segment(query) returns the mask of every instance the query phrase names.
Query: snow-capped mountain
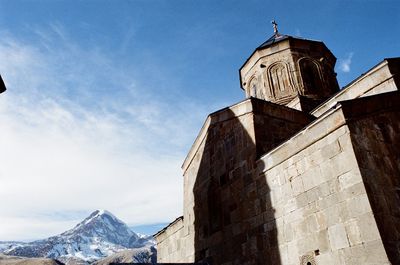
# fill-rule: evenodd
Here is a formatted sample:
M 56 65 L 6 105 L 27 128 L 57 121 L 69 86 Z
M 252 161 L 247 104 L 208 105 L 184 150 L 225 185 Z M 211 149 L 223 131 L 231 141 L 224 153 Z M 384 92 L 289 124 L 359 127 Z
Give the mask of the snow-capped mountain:
M 57 259 L 65 262 L 70 258 L 77 258 L 86 261 L 95 261 L 121 251 L 129 249 L 142 248 L 149 248 L 154 246 L 154 241 L 148 237 L 139 236 L 135 233 L 123 222 L 109 212 L 104 210 L 97 210 L 88 217 L 78 224 L 73 229 L 63 232 L 62 234 L 45 239 L 23 244 L 15 244 L 2 252 L 7 255 L 30 257 L 41 257 Z
M 0 253 L 1 253 L 5 250 L 7 250 L 18 246 L 22 246 L 26 244 L 27 243 L 16 241 L 0 241 Z

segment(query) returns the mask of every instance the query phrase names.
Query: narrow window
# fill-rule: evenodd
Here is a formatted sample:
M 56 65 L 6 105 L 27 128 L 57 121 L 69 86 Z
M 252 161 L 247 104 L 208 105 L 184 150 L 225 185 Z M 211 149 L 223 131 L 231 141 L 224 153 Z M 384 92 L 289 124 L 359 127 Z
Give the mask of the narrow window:
M 316 63 L 311 60 L 307 59 L 302 59 L 299 64 L 304 88 L 304 94 L 315 94 L 323 88 L 321 79 L 320 72 Z

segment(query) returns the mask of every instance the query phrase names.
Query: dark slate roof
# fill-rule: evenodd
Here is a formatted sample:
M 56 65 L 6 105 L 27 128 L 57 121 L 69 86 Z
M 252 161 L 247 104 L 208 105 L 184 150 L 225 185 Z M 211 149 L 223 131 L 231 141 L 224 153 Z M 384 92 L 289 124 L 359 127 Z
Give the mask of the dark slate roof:
M 295 37 L 288 35 L 277 33 L 276 33 L 273 35 L 263 43 L 255 49 L 258 50 L 265 48 L 281 41 L 289 39 L 304 40 L 314 42 L 324 43 L 323 42 L 316 40 L 307 39 L 299 37 Z
M 261 49 L 271 45 L 278 42 L 285 40 L 289 38 L 294 38 L 290 36 L 278 33 L 273 34 L 270 38 L 260 45 L 257 49 Z

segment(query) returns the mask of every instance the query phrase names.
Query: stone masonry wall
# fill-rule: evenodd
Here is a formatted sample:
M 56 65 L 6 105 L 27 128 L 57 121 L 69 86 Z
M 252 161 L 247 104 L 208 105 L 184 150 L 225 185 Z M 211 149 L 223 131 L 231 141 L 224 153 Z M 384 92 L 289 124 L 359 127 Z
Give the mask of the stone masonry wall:
M 311 121 L 311 117 L 307 114 L 281 106 L 256 99 L 249 99 L 241 103 L 213 114 L 206 123 L 204 138 L 198 140 L 200 144 L 193 146 L 197 149 L 184 172 L 184 224 L 181 230 L 181 241 L 185 246 L 177 257 L 165 252 L 159 253 L 158 262 L 192 262 L 206 261 L 212 264 L 252 264 L 261 263 L 279 255 L 275 247 L 259 256 L 254 250 L 254 242 L 248 242 L 248 237 L 257 238 L 263 225 L 253 218 L 267 206 L 270 200 L 265 197 L 257 197 L 257 184 L 254 179 L 256 168 L 255 162 L 260 153 L 267 149 L 271 149 L 287 139 Z M 276 238 L 270 238 L 271 245 L 276 245 Z M 167 243 L 175 239 L 166 237 L 163 242 Z
M 397 94 L 398 101 L 395 100 L 396 94 L 392 93 L 385 99 L 381 98 L 376 100 L 381 107 L 378 112 L 348 122 L 357 159 L 363 178 L 378 226 L 387 253 L 392 264 L 400 264 L 400 160 L 400 98 Z M 391 108 L 382 113 L 382 105 Z M 354 109 L 349 109 L 348 113 L 355 113 Z M 373 111 L 373 106 L 369 105 L 369 111 Z
M 182 222 L 168 228 L 157 237 L 159 249 L 158 262 L 195 262 L 206 261 L 213 265 L 271 264 L 282 265 L 308 264 L 357 265 L 397 264 L 399 241 L 399 169 L 400 132 L 399 115 L 400 98 L 397 92 L 340 103 L 312 122 L 306 114 L 282 106 L 251 99 L 211 115 L 191 151 L 192 155 L 184 167 L 184 218 Z M 267 153 L 257 160 L 263 151 Z M 281 131 L 276 138 L 275 131 Z
M 192 190 L 190 186 L 184 187 L 188 192 L 184 202 L 193 207 L 186 207 L 189 221 L 195 217 L 192 224 L 188 223 L 190 231 L 194 231 L 194 240 L 195 262 L 206 261 L 212 264 L 262 264 L 273 257 L 280 256 L 275 247 L 261 253 L 258 250 L 257 241 L 263 225 L 257 216 L 269 205 L 270 201 L 267 197 L 259 197 L 257 193 L 257 186 L 262 184 L 255 181 L 256 166 L 255 162 L 260 154 L 273 148 L 287 139 L 311 121 L 311 117 L 304 113 L 281 106 L 256 99 L 250 99 L 247 104 L 251 104 L 251 111 L 241 115 L 230 115 L 231 110 L 226 110 L 211 116 L 211 124 L 207 131 L 207 136 L 204 142 L 204 149 L 200 149 L 201 155 L 197 160 L 197 164 L 190 165 L 185 178 L 194 181 Z M 270 245 L 276 245 L 277 238 L 270 237 Z M 233 117 L 222 121 L 219 116 Z M 217 123 L 213 123 L 213 119 L 217 120 Z
M 164 257 L 168 257 L 175 262 L 183 262 L 182 257 L 182 252 L 185 248 L 185 238 L 183 234 L 184 233 L 183 226 L 183 218 L 181 217 L 176 220 L 168 226 L 165 230 L 161 232 L 156 235 L 157 241 L 157 262 L 160 263 L 167 262 Z
M 277 235 L 280 258 L 279 262 L 283 265 L 308 264 L 342 264 L 350 265 L 371 264 L 390 264 L 386 254 L 367 194 L 354 152 L 349 129 L 345 123 L 345 119 L 341 109 L 337 109 L 308 126 L 298 134 L 260 159 L 259 163 L 260 173 L 258 183 L 265 179 L 270 190 L 268 195 L 267 187 L 257 186 L 258 196 L 269 196 L 271 200 L 271 207 L 259 215 L 263 224 L 262 238 L 258 240 L 264 249 L 271 247 L 268 243 L 270 237 Z

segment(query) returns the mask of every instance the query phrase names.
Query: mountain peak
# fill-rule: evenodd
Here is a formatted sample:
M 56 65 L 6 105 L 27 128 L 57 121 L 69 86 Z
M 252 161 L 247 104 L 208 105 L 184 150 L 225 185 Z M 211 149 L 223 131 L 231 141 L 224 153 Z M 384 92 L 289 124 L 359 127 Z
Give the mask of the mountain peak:
M 98 209 L 94 211 L 91 215 L 95 214 L 100 215 L 109 215 L 113 217 L 115 217 L 112 213 L 107 210 L 103 209 Z
M 110 212 L 106 210 L 95 210 L 86 218 L 72 229 L 61 234 L 70 236 L 76 234 L 84 235 L 90 237 L 106 238 L 110 239 L 115 237 L 126 238 L 126 236 L 137 238 L 139 237 L 132 231 L 129 228 L 125 223 L 116 217 Z M 121 245 L 127 246 L 128 242 L 125 242 Z
M 48 257 L 52 258 L 63 257 L 65 258 L 78 257 L 85 260 L 95 260 L 112 254 L 119 251 L 132 248 L 147 248 L 154 245 L 154 242 L 149 238 L 140 237 L 134 232 L 122 221 L 116 217 L 110 212 L 106 210 L 96 210 L 73 228 L 58 235 L 39 241 L 29 243 L 23 246 L 17 246 L 12 249 L 8 249 L 5 254 L 32 257 Z
M 104 215 L 105 214 L 110 215 L 114 215 L 112 213 L 104 209 L 99 209 L 94 212 L 97 212 L 100 214 L 98 215 Z
M 123 222 L 110 212 L 106 210 L 102 209 L 98 209 L 93 212 L 85 219 L 81 223 L 76 226 L 78 226 L 81 224 L 87 224 L 92 221 L 96 219 L 97 218 L 102 217 L 100 218 L 108 217 L 115 220 L 116 221 L 120 223 L 124 223 Z

